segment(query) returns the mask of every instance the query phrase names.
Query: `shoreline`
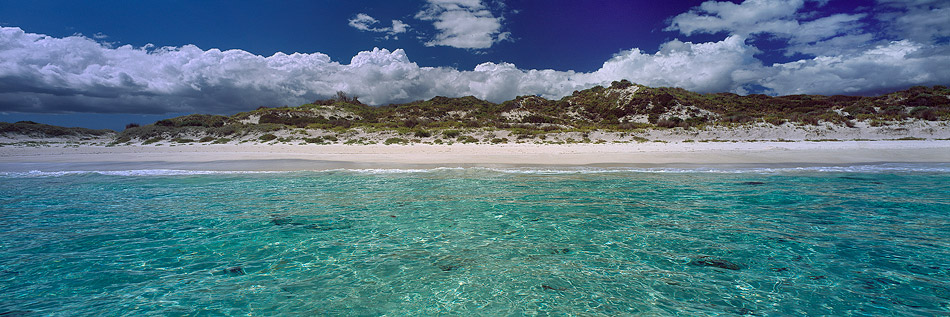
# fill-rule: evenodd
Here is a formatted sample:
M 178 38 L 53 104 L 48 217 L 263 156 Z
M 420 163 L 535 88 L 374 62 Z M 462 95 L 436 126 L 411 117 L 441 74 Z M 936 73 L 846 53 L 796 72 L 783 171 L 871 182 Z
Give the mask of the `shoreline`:
M 371 145 L 294 145 L 212 144 L 164 146 L 145 145 L 98 146 L 90 145 L 9 146 L 0 147 L 0 172 L 104 170 L 167 169 L 223 171 L 229 170 L 270 171 L 326 170 L 344 168 L 399 168 L 426 169 L 444 167 L 638 167 L 732 165 L 835 165 L 889 163 L 950 163 L 950 140 L 933 140 L 921 141 L 881 141 L 713 142 L 709 143 L 661 142 L 604 144 L 583 144 L 541 145 L 537 144 Z

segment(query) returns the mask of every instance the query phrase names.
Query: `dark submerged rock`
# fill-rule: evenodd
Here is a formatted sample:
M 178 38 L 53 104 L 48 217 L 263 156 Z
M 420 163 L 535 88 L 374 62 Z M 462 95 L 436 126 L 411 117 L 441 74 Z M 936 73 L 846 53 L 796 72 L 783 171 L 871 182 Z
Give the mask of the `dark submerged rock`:
M 542 289 L 547 290 L 562 291 L 564 291 L 568 288 L 553 286 L 545 284 L 542 284 L 541 287 Z
M 236 276 L 245 275 L 246 273 L 243 267 L 237 266 L 233 267 L 229 267 L 224 270 L 225 275 L 234 276 Z
M 454 255 L 448 255 L 450 256 L 445 256 L 434 261 L 433 265 L 443 272 L 449 272 L 459 270 L 471 262 L 472 260 L 461 257 Z
M 739 308 L 735 313 L 739 315 L 754 315 L 756 314 L 755 311 L 744 307 L 743 308 Z
M 292 218 L 286 217 L 274 217 L 271 219 L 271 223 L 278 226 L 298 226 L 303 225 L 303 223 L 297 222 L 295 222 Z
M 753 181 L 750 181 L 741 183 L 743 185 L 762 185 L 766 184 L 765 182 Z
M 742 268 L 737 264 L 733 263 L 727 260 L 709 257 L 703 257 L 691 260 L 688 264 L 695 266 L 706 266 L 732 270 L 739 270 Z
M 452 264 L 440 264 L 442 265 L 438 265 L 439 269 L 444 272 L 448 272 L 459 268 L 460 266 Z
M 346 229 L 352 228 L 353 226 L 352 224 L 345 222 L 339 223 L 341 222 L 330 222 L 332 223 L 314 224 L 304 226 L 304 228 L 312 230 L 323 231 L 328 231 Z
M 277 226 L 298 227 L 311 230 L 323 231 L 327 231 L 344 229 L 348 229 L 354 227 L 351 222 L 344 219 L 337 219 L 318 221 L 318 222 L 309 224 L 297 221 L 290 217 L 276 216 L 271 219 L 271 223 Z
M 553 249 L 548 253 L 553 254 L 567 254 L 571 252 L 571 249 L 567 248 L 557 248 Z
M 884 277 L 876 277 L 878 278 L 861 279 L 862 283 L 863 283 L 862 288 L 872 290 L 876 290 L 885 289 L 892 285 L 899 285 L 900 282 Z

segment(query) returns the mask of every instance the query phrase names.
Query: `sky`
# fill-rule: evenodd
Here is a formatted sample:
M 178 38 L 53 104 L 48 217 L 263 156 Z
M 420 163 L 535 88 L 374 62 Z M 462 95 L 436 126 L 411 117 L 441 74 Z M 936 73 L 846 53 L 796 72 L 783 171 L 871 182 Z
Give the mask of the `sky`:
M 526 94 L 558 99 L 579 90 L 623 79 L 649 86 L 673 86 L 699 92 L 761 93 L 771 95 L 806 94 L 875 95 L 919 85 L 950 85 L 950 0 L 747 0 L 743 1 L 537 0 L 367 0 L 363 1 L 295 0 L 278 1 L 110 0 L 0 0 L 0 121 L 30 120 L 50 124 L 121 130 L 128 122 L 149 123 L 162 118 L 189 113 L 231 114 L 264 106 L 295 106 L 345 92 L 370 105 L 401 103 L 441 96 L 458 97 L 470 95 L 496 103 Z

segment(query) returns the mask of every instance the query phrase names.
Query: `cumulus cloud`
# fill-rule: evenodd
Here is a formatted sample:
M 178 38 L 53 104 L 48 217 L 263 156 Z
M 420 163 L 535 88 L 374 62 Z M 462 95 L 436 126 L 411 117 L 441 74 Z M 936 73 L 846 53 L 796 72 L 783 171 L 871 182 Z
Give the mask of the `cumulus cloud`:
M 331 82 L 321 81 L 296 82 L 293 78 L 316 77 L 322 70 L 336 66 L 325 54 L 277 54 L 266 58 L 238 50 L 221 51 L 214 49 L 205 51 L 191 45 L 150 50 L 128 46 L 112 48 L 82 36 L 58 38 L 24 32 L 20 28 L 0 27 L 0 109 L 7 111 L 32 112 L 49 112 L 66 111 L 89 112 L 157 113 L 199 111 L 206 112 L 226 112 L 246 108 L 251 105 L 297 104 L 303 98 L 309 99 L 333 89 Z
M 798 5 L 770 10 L 766 8 L 744 9 L 745 3 L 734 5 L 707 1 L 715 19 L 739 21 L 736 15 L 758 21 L 755 28 L 734 26 L 739 22 L 715 22 L 725 26 L 690 27 L 691 33 L 721 29 L 730 34 L 722 40 L 702 43 L 674 40 L 665 43 L 654 53 L 635 48 L 618 52 L 596 71 L 586 72 L 522 69 L 511 63 L 483 63 L 468 71 L 445 67 L 420 67 L 401 50 L 374 49 L 356 54 L 346 63 L 333 61 L 326 54 L 279 53 L 266 57 L 239 50 L 202 49 L 192 45 L 159 48 L 122 46 L 114 47 L 80 35 L 59 38 L 26 32 L 16 27 L 0 27 L 0 111 L 22 112 L 174 113 L 179 112 L 232 113 L 262 106 L 297 105 L 331 96 L 342 90 L 371 105 L 405 102 L 441 96 L 457 97 L 470 95 L 497 103 L 521 95 L 538 95 L 555 100 L 578 90 L 623 79 L 651 86 L 674 86 L 700 92 L 762 92 L 774 94 L 871 94 L 918 85 L 950 84 L 950 46 L 935 40 L 929 42 L 907 39 L 880 41 L 861 32 L 828 36 L 822 28 L 857 22 L 855 15 L 829 16 L 803 21 L 791 19 L 786 10 L 799 10 Z M 764 17 L 792 23 L 806 32 L 787 39 L 790 49 L 813 54 L 805 59 L 766 65 L 755 56 L 761 52 L 749 39 L 754 33 L 740 30 L 764 29 L 773 23 Z M 470 8 L 482 5 L 479 1 L 443 0 L 439 5 Z M 372 29 L 376 19 L 356 15 L 353 24 Z M 735 14 L 719 7 L 746 11 Z M 401 28 L 394 21 L 393 30 Z
M 432 40 L 425 42 L 425 46 L 446 46 L 469 49 L 486 49 L 496 43 L 510 38 L 510 33 L 501 31 L 503 18 L 496 16 L 484 6 L 480 0 L 429 0 L 426 8 L 415 15 L 418 20 L 431 21 L 438 32 Z
M 436 96 L 472 96 L 498 102 L 522 95 L 541 95 L 548 98 L 560 98 L 576 90 L 625 78 L 649 85 L 673 85 L 701 91 L 727 90 L 742 86 L 742 69 L 752 71 L 758 66 L 752 56 L 754 50 L 737 37 L 714 43 L 693 44 L 676 41 L 666 44 L 660 52 L 649 54 L 636 49 L 623 52 L 606 62 L 600 70 L 588 73 L 547 70 L 523 70 L 510 63 L 482 63 L 470 71 L 443 67 L 421 67 L 410 60 L 403 50 L 376 49 L 359 53 L 346 64 L 332 61 L 325 54 L 277 54 L 265 57 L 238 50 L 203 50 L 193 45 L 153 49 L 124 46 L 112 48 L 82 36 L 58 38 L 24 32 L 18 28 L 1 28 L 0 33 L 0 110 L 26 112 L 55 112 L 59 111 L 139 113 L 200 112 L 229 113 L 265 105 L 296 105 L 334 95 L 336 91 L 345 91 L 370 104 L 381 104 L 426 99 Z
M 348 23 L 350 26 L 362 31 L 384 33 L 388 34 L 387 37 L 406 32 L 409 27 L 408 25 L 399 20 L 392 20 L 391 23 L 392 23 L 391 27 L 374 27 L 379 21 L 372 17 L 364 13 L 358 13 L 355 17 L 350 19 Z
M 431 98 L 438 95 L 451 96 L 473 95 L 495 101 L 501 101 L 519 94 L 544 91 L 553 96 L 581 86 L 567 86 L 563 83 L 510 84 L 534 76 L 540 78 L 552 71 L 522 71 L 509 64 L 483 64 L 470 71 L 439 67 L 421 67 L 410 61 L 403 50 L 376 49 L 359 53 L 346 64 L 333 61 L 326 54 L 276 54 L 266 57 L 239 50 L 204 50 L 192 45 L 158 48 L 122 46 L 113 48 L 81 35 L 59 38 L 25 32 L 19 27 L 0 27 L 0 110 L 20 112 L 63 112 L 144 113 L 199 112 L 224 113 L 247 110 L 258 106 L 295 105 L 333 96 L 336 91 L 345 91 L 370 104 L 382 104 Z M 559 79 L 564 79 L 563 73 L 557 73 Z
M 623 78 L 650 86 L 673 86 L 701 92 L 724 91 L 739 91 L 742 86 L 755 78 L 749 78 L 749 73 L 758 73 L 762 67 L 760 62 L 752 56 L 759 51 L 746 44 L 743 37 L 735 35 L 718 42 L 699 43 L 697 44 L 675 40 L 663 44 L 656 54 L 645 54 L 637 48 L 616 55 L 605 63 L 594 75 L 605 81 L 614 78 Z

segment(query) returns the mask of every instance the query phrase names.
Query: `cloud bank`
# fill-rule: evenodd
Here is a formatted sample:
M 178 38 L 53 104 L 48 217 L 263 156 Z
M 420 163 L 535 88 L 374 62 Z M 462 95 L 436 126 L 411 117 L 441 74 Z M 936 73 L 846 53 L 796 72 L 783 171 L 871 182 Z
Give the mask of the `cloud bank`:
M 885 35 L 865 33 L 860 27 L 865 19 L 884 19 L 878 15 L 842 14 L 815 17 L 802 13 L 802 1 L 749 1 L 739 4 L 712 1 L 672 19 L 670 29 L 685 33 L 726 33 L 724 40 L 700 43 L 671 40 L 652 53 L 635 48 L 619 52 L 593 72 L 522 69 L 513 64 L 485 62 L 468 71 L 445 67 L 419 67 L 401 50 L 376 49 L 360 52 L 345 65 L 321 53 L 279 53 L 266 57 L 239 50 L 202 49 L 192 45 L 177 47 L 115 47 L 81 35 L 59 38 L 26 32 L 16 27 L 0 27 L 0 111 L 23 112 L 173 113 L 177 112 L 232 113 L 262 106 L 297 105 L 332 96 L 342 90 L 372 105 L 406 102 L 440 96 L 473 96 L 498 103 L 522 95 L 538 95 L 555 100 L 576 91 L 622 79 L 650 86 L 674 86 L 700 92 L 762 92 L 772 94 L 867 94 L 884 92 L 914 85 L 950 84 L 950 46 L 946 44 L 947 28 L 932 28 L 914 38 L 887 40 Z M 944 2 L 915 1 L 912 6 L 898 6 L 887 0 L 890 11 L 933 18 L 893 27 L 889 32 L 916 32 L 944 17 L 933 15 L 950 7 Z M 766 65 L 755 55 L 762 53 L 751 38 L 765 35 L 787 40 L 788 50 L 808 57 L 785 63 Z M 440 6 L 435 12 L 479 8 L 480 1 L 432 0 Z M 374 18 L 357 15 L 350 23 L 373 32 Z M 478 46 L 497 39 L 477 39 L 465 45 Z M 774 25 L 785 25 L 804 31 L 791 33 Z

